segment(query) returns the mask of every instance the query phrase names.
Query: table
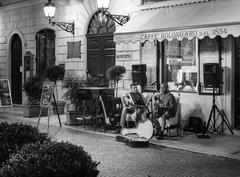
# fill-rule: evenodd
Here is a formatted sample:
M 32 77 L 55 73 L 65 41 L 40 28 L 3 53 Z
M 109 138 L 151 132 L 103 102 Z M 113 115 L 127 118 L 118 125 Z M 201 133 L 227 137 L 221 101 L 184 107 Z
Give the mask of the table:
M 88 90 L 91 92 L 91 96 L 88 97 L 93 101 L 92 108 L 91 110 L 87 104 L 82 106 L 86 107 L 83 109 L 87 110 L 88 114 L 92 114 L 91 118 L 95 118 L 94 129 L 96 132 L 97 125 L 99 122 L 100 120 L 101 126 L 104 130 L 105 132 L 106 128 L 106 124 L 108 121 L 109 115 L 108 113 L 112 111 L 112 108 L 113 104 L 111 104 L 111 100 L 113 100 L 114 96 L 114 90 L 117 88 L 113 87 L 80 87 L 79 90 Z M 83 121 L 85 121 L 85 117 L 83 115 Z M 81 105 L 77 105 L 77 106 L 79 109 Z

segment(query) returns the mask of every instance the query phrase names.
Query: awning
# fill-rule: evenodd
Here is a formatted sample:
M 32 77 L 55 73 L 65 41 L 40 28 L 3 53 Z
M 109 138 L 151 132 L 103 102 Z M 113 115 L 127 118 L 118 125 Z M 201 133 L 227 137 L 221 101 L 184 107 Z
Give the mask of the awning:
M 183 5 L 171 7 L 167 7 L 150 10 L 146 10 L 137 12 L 134 17 L 130 18 L 130 21 L 123 26 L 119 27 L 116 31 L 114 35 L 114 41 L 117 43 L 126 43 L 130 42 L 134 43 L 138 41 L 143 42 L 147 40 L 151 42 L 155 40 L 162 41 L 165 39 L 170 41 L 174 39 L 181 40 L 184 38 L 191 39 L 195 37 L 201 39 L 208 35 L 211 39 L 218 35 L 224 38 L 231 34 L 235 37 L 240 36 L 240 0 L 215 0 L 206 2 Z

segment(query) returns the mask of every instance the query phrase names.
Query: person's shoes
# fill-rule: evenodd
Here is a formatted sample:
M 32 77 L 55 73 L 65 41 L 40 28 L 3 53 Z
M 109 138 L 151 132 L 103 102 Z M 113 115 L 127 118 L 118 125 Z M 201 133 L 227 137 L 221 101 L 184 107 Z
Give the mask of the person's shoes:
M 121 127 L 117 127 L 115 132 L 116 134 L 120 134 L 122 128 Z
M 164 139 L 164 135 L 162 134 L 158 134 L 157 139 L 159 140 Z

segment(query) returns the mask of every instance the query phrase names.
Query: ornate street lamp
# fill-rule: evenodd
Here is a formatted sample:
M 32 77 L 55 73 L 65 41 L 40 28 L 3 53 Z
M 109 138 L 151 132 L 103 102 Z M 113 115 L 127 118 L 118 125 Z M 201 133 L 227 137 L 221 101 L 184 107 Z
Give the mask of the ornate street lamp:
M 128 22 L 130 18 L 129 16 L 121 15 L 116 15 L 110 14 L 107 10 L 109 6 L 110 0 L 97 0 L 98 9 L 105 15 L 109 17 L 117 23 L 122 26 L 124 24 Z
M 50 1 L 52 0 L 48 0 L 48 3 L 45 4 L 44 9 L 45 16 L 49 22 L 49 24 L 54 25 L 52 26 L 56 25 L 62 29 L 73 34 L 74 36 L 74 21 L 73 23 L 61 22 L 55 22 L 51 20 L 54 18 L 56 8 L 55 4 Z

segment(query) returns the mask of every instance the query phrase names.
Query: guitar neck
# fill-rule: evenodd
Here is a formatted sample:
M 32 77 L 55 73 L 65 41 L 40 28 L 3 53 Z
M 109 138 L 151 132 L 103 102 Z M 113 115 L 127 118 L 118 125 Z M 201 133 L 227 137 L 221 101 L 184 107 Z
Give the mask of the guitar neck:
M 104 103 L 101 95 L 100 96 L 100 102 L 101 102 L 104 115 L 104 117 L 106 121 L 106 122 L 110 122 L 109 121 L 106 111 Z

